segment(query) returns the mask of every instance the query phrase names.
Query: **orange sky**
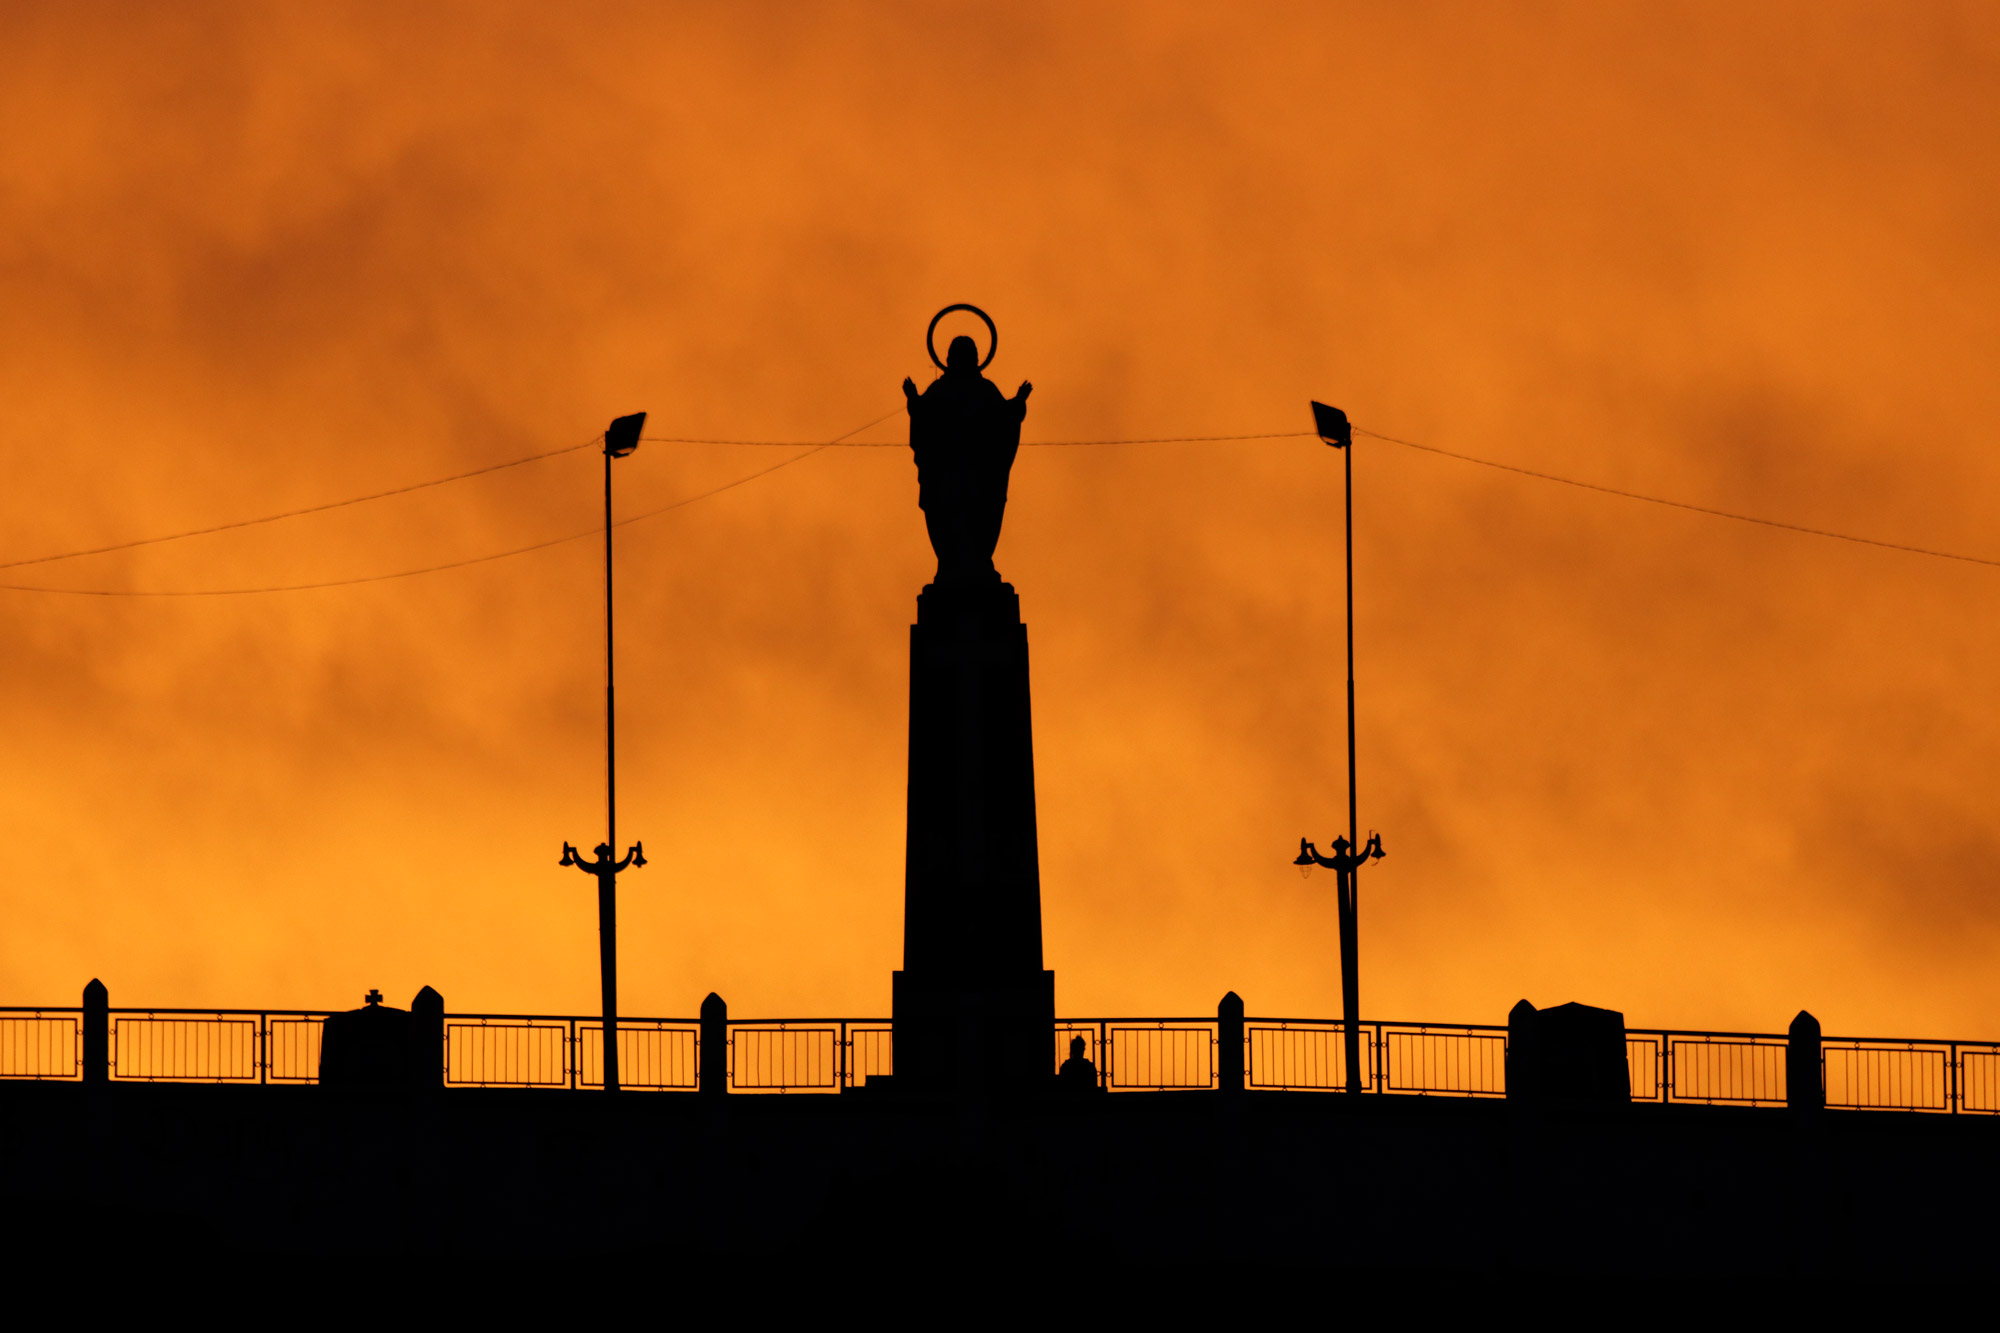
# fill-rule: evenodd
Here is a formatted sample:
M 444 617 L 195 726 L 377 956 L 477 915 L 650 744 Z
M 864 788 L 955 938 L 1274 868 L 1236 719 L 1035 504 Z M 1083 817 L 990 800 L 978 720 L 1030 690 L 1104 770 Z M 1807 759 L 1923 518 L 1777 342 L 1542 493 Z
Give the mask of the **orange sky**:
M 648 409 L 655 434 L 825 439 L 896 408 L 936 307 L 975 300 L 1000 321 L 999 382 L 1035 381 L 1029 440 L 1299 430 L 1316 395 L 1385 433 L 1707 505 L 1997 557 L 2000 247 L 2000 19 L 1977 6 L 792 6 L 7 6 L 0 38 L 0 560 L 335 500 L 586 439 L 617 412 Z M 1616 1006 L 1635 1024 L 1779 1029 L 1803 1005 L 1837 1033 L 2000 1036 L 1999 571 L 1838 544 L 1560 488 L 1363 439 L 1357 462 L 1362 814 L 1391 852 L 1363 887 L 1364 1009 L 1376 1016 L 1498 1022 L 1518 997 Z M 435 984 L 453 1009 L 590 1012 L 597 1002 L 593 891 L 557 854 L 601 835 L 599 553 L 589 540 L 468 570 L 340 590 L 245 598 L 120 600 L 0 592 L 0 999 L 70 1005 L 93 974 L 120 1004 L 338 1007 Z M 1339 1007 L 1331 884 L 1289 868 L 1300 833 L 1328 843 L 1343 821 L 1338 455 L 1295 441 L 1023 451 L 998 562 L 1020 591 L 1032 642 L 1046 943 L 1062 1014 L 1206 1012 L 1231 987 L 1259 1014 L 1330 1015 Z M 837 450 L 626 532 L 620 552 L 622 824 L 653 862 L 623 888 L 623 1006 L 686 1016 L 714 988 L 742 1015 L 885 1013 L 900 941 L 908 623 L 930 563 L 906 451 Z M 452 560 L 591 526 L 599 464 L 581 453 L 411 496 L 140 552 L 7 572 L 1 581 L 153 589 L 337 578 Z M 621 508 L 660 505 L 777 461 L 771 450 L 650 445 L 621 467 Z

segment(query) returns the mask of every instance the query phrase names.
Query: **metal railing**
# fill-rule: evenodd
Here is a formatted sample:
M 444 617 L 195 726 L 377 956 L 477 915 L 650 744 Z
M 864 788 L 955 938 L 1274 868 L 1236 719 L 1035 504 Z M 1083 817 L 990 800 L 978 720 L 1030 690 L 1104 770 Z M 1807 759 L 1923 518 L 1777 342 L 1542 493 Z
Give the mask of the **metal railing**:
M 1448 1025 L 1417 1023 L 1367 1022 L 1362 1024 L 1360 1084 L 1366 1092 L 1484 1097 L 1505 1095 L 1506 1028 L 1487 1025 Z M 1335 1020 L 1245 1019 L 1247 1081 L 1252 1088 L 1288 1091 L 1344 1091 L 1347 1078 L 1343 1025 Z
M 728 1089 L 745 1093 L 835 1092 L 863 1085 L 870 1076 L 892 1073 L 891 1026 L 888 1020 L 736 1020 L 726 1024 Z M 587 1089 L 602 1086 L 603 1023 L 590 1017 L 450 1014 L 445 1017 L 445 1080 L 446 1086 Z M 700 1086 L 702 1026 L 696 1019 L 620 1019 L 618 1026 L 621 1088 L 637 1090 L 698 1090 Z
M 320 1029 L 327 1012 L 290 1010 L 111 1009 L 107 1021 L 109 1076 L 119 1081 L 249 1083 L 313 1083 L 318 1079 Z M 83 1012 L 82 1008 L 0 1009 L 0 1079 L 77 1080 L 83 1076 Z
M 1829 1037 L 1820 1044 L 1825 1105 L 1835 1108 L 1923 1111 L 1939 1113 L 2000 1113 L 2000 1043 Z M 1688 1104 L 1767 1106 L 1787 1105 L 1787 1038 L 1781 1034 L 1627 1028 L 1625 1040 L 1630 1091 L 1633 1101 Z M 1505 1095 L 1506 1027 L 1498 1025 L 1427 1025 L 1373 1022 L 1363 1023 L 1363 1088 L 1377 1092 L 1479 1097 Z M 1251 1087 L 1288 1090 L 1341 1089 L 1346 1083 L 1340 1023 L 1334 1021 L 1245 1019 L 1246 1065 Z
M 845 1045 L 842 1025 L 833 1022 L 816 1023 L 809 1020 L 729 1024 L 729 1063 L 730 1089 L 756 1092 L 836 1091 L 846 1085 L 844 1059 Z
M 325 1010 L 110 1009 L 106 1015 L 108 1077 L 114 1081 L 309 1084 L 317 1082 Z M 1821 1042 L 1821 1074 L 1828 1107 L 2000 1115 L 2000 1042 L 1828 1037 Z M 751 1094 L 840 1093 L 893 1072 L 893 1029 L 889 1019 L 728 1020 L 724 1032 L 728 1090 Z M 440 1074 L 449 1087 L 583 1089 L 602 1087 L 603 1023 L 580 1015 L 446 1014 Z M 1753 1106 L 1786 1105 L 1787 1040 L 1782 1034 L 1628 1028 L 1625 1039 L 1631 1096 L 1637 1102 Z M 1107 1092 L 1215 1090 L 1227 1061 L 1219 1047 L 1223 1028 L 1214 1017 L 1059 1019 L 1052 1030 L 1051 1073 L 1066 1060 L 1077 1037 Z M 1361 1088 L 1374 1094 L 1488 1098 L 1505 1096 L 1507 1029 L 1502 1025 L 1363 1022 Z M 1242 1064 L 1248 1089 L 1331 1093 L 1347 1086 L 1343 1030 L 1337 1019 L 1245 1018 Z M 0 1008 L 0 1080 L 79 1080 L 83 1075 L 85 1014 L 80 1007 Z M 700 1088 L 702 1025 L 697 1019 L 635 1018 L 618 1023 L 622 1086 L 636 1090 L 691 1091 Z
M 79 1079 L 82 1073 L 81 1008 L 21 1009 L 0 1009 L 0 1079 Z
M 579 1024 L 589 1022 L 578 1018 L 495 1014 L 446 1015 L 445 1023 L 443 1079 L 447 1086 L 538 1088 L 574 1088 L 580 1085 Z

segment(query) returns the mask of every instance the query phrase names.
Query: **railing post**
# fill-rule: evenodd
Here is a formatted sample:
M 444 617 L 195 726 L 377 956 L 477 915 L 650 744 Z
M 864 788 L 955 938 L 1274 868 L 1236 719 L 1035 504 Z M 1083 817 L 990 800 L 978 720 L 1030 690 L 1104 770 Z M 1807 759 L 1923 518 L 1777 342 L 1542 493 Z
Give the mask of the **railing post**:
M 711 992 L 702 1003 L 700 1010 L 700 1041 L 698 1086 L 701 1094 L 720 1095 L 728 1092 L 727 1004 L 717 993 Z
M 1521 1105 L 1530 1102 L 1540 1090 L 1537 1086 L 1538 1065 L 1535 1020 L 1538 1012 L 1529 1000 L 1523 998 L 1509 1011 L 1503 1071 L 1505 1094 L 1510 1102 Z
M 412 1000 L 410 1008 L 412 1055 L 412 1081 L 415 1086 L 426 1088 L 442 1088 L 444 1081 L 444 1002 L 440 993 L 430 986 L 425 984 Z
M 1220 1001 L 1217 1012 L 1217 1068 L 1219 1089 L 1226 1093 L 1240 1093 L 1245 1089 L 1244 1003 L 1234 991 L 1229 991 Z
M 82 991 L 82 1080 L 87 1083 L 108 1082 L 110 1070 L 108 991 L 102 981 L 94 978 Z
M 1823 1109 L 1825 1102 L 1823 1071 L 1822 1030 L 1818 1019 L 1802 1009 L 1789 1026 L 1786 1051 L 1787 1104 L 1792 1110 L 1810 1113 Z

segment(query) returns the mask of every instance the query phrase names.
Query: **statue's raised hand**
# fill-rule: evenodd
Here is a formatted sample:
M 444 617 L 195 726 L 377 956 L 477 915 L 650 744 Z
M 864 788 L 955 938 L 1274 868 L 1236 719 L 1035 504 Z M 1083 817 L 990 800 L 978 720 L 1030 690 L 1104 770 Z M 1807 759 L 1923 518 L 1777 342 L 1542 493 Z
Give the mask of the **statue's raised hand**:
M 1023 381 L 1018 388 L 1016 398 L 1018 400 L 1025 401 L 1032 392 L 1033 387 L 1030 382 Z
M 906 377 L 902 384 L 907 399 L 914 401 L 920 396 L 912 378 Z

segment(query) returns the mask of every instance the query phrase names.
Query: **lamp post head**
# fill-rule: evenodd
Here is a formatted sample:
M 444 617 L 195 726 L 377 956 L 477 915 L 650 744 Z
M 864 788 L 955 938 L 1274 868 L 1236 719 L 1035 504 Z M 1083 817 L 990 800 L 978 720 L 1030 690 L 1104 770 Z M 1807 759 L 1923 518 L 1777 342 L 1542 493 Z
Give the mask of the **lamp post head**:
M 647 416 L 643 411 L 615 419 L 606 430 L 604 437 L 604 451 L 610 458 L 622 458 L 635 451 Z
M 1346 448 L 1352 445 L 1352 428 L 1345 413 L 1340 409 L 1312 400 L 1311 406 L 1314 417 L 1316 433 L 1323 442 L 1334 448 Z
M 1379 834 L 1371 830 L 1367 843 L 1362 850 L 1362 855 L 1371 860 L 1383 858 L 1386 854 L 1382 847 Z
M 1291 863 L 1298 868 L 1302 879 L 1309 879 L 1312 871 L 1316 864 L 1309 841 L 1301 837 L 1299 856 Z
M 643 850 L 643 842 L 635 843 L 632 853 L 632 866 L 637 867 L 644 867 L 647 863 Z
M 611 848 L 608 844 L 600 843 L 595 847 L 594 852 L 597 859 L 601 864 L 615 860 Z
M 1352 846 L 1344 836 L 1337 836 L 1331 845 L 1335 858 L 1341 858 L 1347 855 Z

